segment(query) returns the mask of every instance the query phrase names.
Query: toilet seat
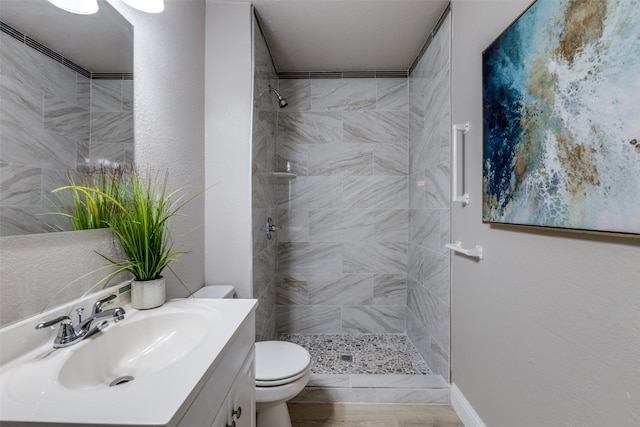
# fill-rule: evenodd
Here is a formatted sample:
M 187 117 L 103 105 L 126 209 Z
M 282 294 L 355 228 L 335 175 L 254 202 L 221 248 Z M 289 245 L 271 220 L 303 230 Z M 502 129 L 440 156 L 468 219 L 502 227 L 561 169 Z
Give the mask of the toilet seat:
M 308 372 L 310 363 L 310 356 L 308 352 L 300 346 L 289 342 L 281 341 L 264 341 L 255 343 L 256 363 L 256 386 L 261 387 L 271 387 L 291 383 L 303 377 Z
M 301 378 L 307 374 L 308 370 L 309 369 L 305 369 L 305 370 L 291 377 L 285 378 L 284 379 L 268 381 L 256 379 L 255 383 L 257 387 L 271 387 L 278 386 L 290 383 L 295 381 Z

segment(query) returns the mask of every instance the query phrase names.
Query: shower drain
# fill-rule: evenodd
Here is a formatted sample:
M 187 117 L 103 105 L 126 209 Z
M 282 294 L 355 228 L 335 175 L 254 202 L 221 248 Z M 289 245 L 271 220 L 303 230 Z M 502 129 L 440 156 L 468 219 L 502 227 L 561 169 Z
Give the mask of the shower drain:
M 113 380 L 109 385 L 110 387 L 117 386 L 122 384 L 127 383 L 134 380 L 134 377 L 132 376 L 122 376 Z
M 351 355 L 341 355 L 341 359 L 342 361 L 351 362 L 353 361 L 353 356 Z

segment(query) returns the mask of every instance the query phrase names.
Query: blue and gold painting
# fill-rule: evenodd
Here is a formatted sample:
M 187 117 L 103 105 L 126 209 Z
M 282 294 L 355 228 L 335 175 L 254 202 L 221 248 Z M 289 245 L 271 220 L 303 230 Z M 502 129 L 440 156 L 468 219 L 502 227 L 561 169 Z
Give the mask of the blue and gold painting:
M 483 52 L 483 222 L 620 233 L 640 235 L 640 0 L 537 0 Z

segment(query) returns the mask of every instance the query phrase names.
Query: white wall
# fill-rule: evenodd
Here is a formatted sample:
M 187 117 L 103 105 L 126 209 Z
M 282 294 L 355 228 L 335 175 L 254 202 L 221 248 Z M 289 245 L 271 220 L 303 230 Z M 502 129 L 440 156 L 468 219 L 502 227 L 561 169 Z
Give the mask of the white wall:
M 203 0 L 165 0 L 165 10 L 159 14 L 148 14 L 132 9 L 118 0 L 110 0 L 114 7 L 134 25 L 134 88 L 135 110 L 135 150 L 136 164 L 142 167 L 150 167 L 160 171 L 169 170 L 169 185 L 171 189 L 185 188 L 184 194 L 191 195 L 201 193 L 204 187 L 204 92 L 204 63 L 205 5 Z M 173 233 L 177 249 L 187 252 L 180 261 L 171 265 L 174 271 L 192 291 L 204 284 L 204 195 L 190 202 L 181 212 L 184 216 L 177 220 Z M 187 296 L 187 291 L 169 271 L 165 271 L 168 297 Z
M 202 191 L 204 182 L 204 92 L 204 1 L 167 1 L 165 11 L 160 14 L 146 14 L 134 10 L 117 0 L 109 0 L 134 26 L 134 74 L 136 161 L 139 165 L 170 170 L 170 188 L 186 187 L 190 195 Z M 31 292 L 51 294 L 67 284 L 72 273 L 74 278 L 93 270 L 100 259 L 94 250 L 105 252 L 111 243 L 111 238 L 103 234 L 87 236 L 82 231 L 48 236 L 37 235 L 0 238 L 2 265 L 0 286 L 3 309 L 6 304 L 21 305 L 31 298 Z M 177 274 L 193 290 L 204 284 L 204 198 L 200 198 L 192 201 L 183 211 L 185 216 L 177 221 L 173 234 L 177 248 L 189 252 L 182 259 L 172 265 Z M 167 271 L 167 297 L 183 296 L 188 293 L 171 274 Z M 25 287 L 7 297 L 4 291 L 15 288 L 16 281 Z M 36 266 L 51 266 L 44 276 Z M 22 318 L 33 313 L 21 312 Z M 19 238 L 19 248 L 13 244 Z
M 452 241 L 461 240 L 465 246 L 484 245 L 486 258 L 478 263 L 458 255 L 452 257 L 452 378 L 487 426 L 637 426 L 640 422 L 640 261 L 640 240 L 494 227 L 481 223 L 482 125 L 481 52 L 529 5 L 530 1 L 455 1 L 453 7 L 453 123 L 471 121 L 471 130 L 466 137 L 465 177 L 472 204 L 463 209 L 457 202 L 452 209 Z
M 251 23 L 252 16 L 250 3 L 219 3 L 207 0 L 206 9 L 206 50 L 205 54 L 206 80 L 205 86 L 206 102 L 206 142 L 205 151 L 206 179 L 207 193 L 205 211 L 206 224 L 205 231 L 206 250 L 205 265 L 205 279 L 207 284 L 229 284 L 234 285 L 240 297 L 252 297 L 252 287 L 251 156 L 252 68 L 251 48 L 252 42 Z

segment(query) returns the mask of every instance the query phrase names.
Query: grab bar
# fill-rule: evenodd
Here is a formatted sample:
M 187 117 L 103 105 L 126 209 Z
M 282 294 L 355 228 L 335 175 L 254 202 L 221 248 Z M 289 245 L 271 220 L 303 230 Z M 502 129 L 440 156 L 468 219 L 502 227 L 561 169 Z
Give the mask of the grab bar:
M 460 195 L 457 194 L 458 190 L 458 173 L 457 169 L 458 167 L 458 163 L 457 136 L 459 131 L 463 131 L 463 135 L 469 132 L 470 124 L 471 123 L 467 122 L 463 124 L 455 124 L 451 127 L 453 128 L 452 155 L 452 202 L 461 202 L 465 205 L 469 204 L 469 194 L 467 193 Z
M 474 248 L 470 249 L 466 249 L 462 248 L 462 244 L 459 240 L 454 243 L 445 244 L 445 247 L 449 249 L 467 256 L 476 258 L 482 261 L 483 257 L 483 247 L 478 245 Z

